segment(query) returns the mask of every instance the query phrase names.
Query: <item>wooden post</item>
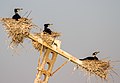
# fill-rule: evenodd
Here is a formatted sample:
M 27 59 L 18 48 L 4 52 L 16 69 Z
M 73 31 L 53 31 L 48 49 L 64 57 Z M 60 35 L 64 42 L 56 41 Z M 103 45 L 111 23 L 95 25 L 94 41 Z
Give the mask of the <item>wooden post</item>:
M 33 83 L 48 83 L 48 81 L 51 75 L 53 67 L 57 57 L 57 53 L 47 48 L 45 52 L 41 63 L 37 63 L 39 64 L 38 67 L 38 72 L 36 76 L 35 82 Z
M 43 44 L 43 40 L 40 38 L 32 34 L 29 34 L 29 38 L 40 43 L 41 44 L 45 47 L 46 47 L 46 50 L 43 56 L 42 63 L 38 63 L 40 64 L 38 67 L 38 72 L 35 79 L 34 83 L 48 83 L 49 78 L 52 72 L 52 69 L 56 60 L 57 56 L 57 54 L 59 54 L 64 57 L 68 59 L 70 61 L 78 65 L 82 65 L 82 61 L 81 61 L 75 57 L 70 54 L 66 52 L 61 49 L 60 50 L 60 46 L 61 42 L 59 40 L 55 40 L 53 45 L 49 46 L 51 45 L 48 45 L 45 41 Z M 48 69 L 46 71 L 45 68 L 46 63 L 48 65 Z M 51 54 L 52 54 L 52 58 L 50 61 L 49 56 Z

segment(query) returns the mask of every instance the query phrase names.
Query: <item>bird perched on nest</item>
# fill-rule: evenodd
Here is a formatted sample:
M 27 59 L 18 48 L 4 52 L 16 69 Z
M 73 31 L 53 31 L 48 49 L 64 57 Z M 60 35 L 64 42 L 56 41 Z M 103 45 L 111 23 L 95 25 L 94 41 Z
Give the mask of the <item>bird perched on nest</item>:
M 100 60 L 95 56 L 99 53 L 100 53 L 98 50 L 97 52 L 93 52 L 92 57 L 87 57 L 83 59 L 78 59 L 81 60 Z
M 21 18 L 21 16 L 17 13 L 21 10 L 22 10 L 24 9 L 16 8 L 14 10 L 15 15 L 13 15 L 12 19 L 16 19 L 14 20 L 19 21 L 17 20 Z
M 44 28 L 43 32 L 45 32 L 51 35 L 52 31 L 48 28 L 50 25 L 54 25 L 52 24 L 44 24 Z

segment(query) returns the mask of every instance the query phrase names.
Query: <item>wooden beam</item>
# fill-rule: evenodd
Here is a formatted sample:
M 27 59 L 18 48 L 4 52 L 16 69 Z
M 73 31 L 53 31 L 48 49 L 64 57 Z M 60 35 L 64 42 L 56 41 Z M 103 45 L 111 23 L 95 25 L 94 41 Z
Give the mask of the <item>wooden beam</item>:
M 33 40 L 38 42 L 44 46 L 52 50 L 61 55 L 72 62 L 78 65 L 82 65 L 82 61 L 81 61 L 75 57 L 61 49 L 57 47 L 54 46 L 56 45 L 50 45 L 52 46 L 48 45 L 45 41 L 44 43 L 42 39 L 38 37 L 33 34 L 30 33 L 29 36 L 29 38 Z

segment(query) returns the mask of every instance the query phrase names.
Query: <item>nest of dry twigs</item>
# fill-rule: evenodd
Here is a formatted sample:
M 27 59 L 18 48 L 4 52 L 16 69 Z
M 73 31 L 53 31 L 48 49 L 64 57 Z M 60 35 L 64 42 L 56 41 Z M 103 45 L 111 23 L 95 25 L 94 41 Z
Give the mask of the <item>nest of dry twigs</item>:
M 39 37 L 37 38 L 42 38 L 43 42 L 44 42 L 51 46 L 54 42 L 55 38 L 59 37 L 60 35 L 60 33 L 56 32 L 52 32 L 52 34 L 51 35 L 47 33 L 43 32 L 39 33 L 35 33 L 35 36 Z M 39 52 L 41 49 L 42 48 L 43 52 L 45 48 L 44 46 L 43 48 L 41 44 L 36 41 L 33 40 L 32 42 L 35 49 L 37 49 Z
M 109 61 L 95 60 L 85 60 L 83 61 L 81 66 L 79 66 L 80 68 L 83 67 L 81 68 L 87 70 L 90 74 L 94 74 L 98 76 L 103 79 L 107 79 L 110 67 L 110 65 Z
M 22 43 L 23 43 L 24 38 L 26 38 L 29 34 L 30 30 L 33 28 L 33 24 L 31 20 L 32 19 L 22 18 L 17 21 L 11 18 L 2 18 L 1 21 L 3 24 L 3 25 L 5 28 L 7 32 L 9 38 L 10 36 L 11 40 L 11 45 L 13 46 L 17 46 Z

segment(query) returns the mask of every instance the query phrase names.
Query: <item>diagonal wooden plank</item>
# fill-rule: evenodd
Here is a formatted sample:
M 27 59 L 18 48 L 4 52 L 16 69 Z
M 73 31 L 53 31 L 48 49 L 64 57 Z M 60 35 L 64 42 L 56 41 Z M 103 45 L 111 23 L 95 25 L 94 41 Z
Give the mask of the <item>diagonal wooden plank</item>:
M 33 40 L 38 42 L 44 46 L 54 51 L 60 55 L 64 57 L 74 63 L 78 65 L 82 65 L 82 61 L 81 61 L 72 55 L 59 48 L 55 47 L 52 45 L 51 46 L 49 45 L 45 42 L 44 43 L 42 39 L 38 37 L 33 34 L 30 33 L 29 36 L 29 38 Z

